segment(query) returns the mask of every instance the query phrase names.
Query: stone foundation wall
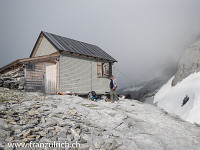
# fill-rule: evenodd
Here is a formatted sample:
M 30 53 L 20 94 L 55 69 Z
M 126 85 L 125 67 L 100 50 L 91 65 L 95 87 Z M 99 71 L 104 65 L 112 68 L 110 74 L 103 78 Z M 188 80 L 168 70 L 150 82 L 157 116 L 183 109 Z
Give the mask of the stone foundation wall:
M 17 68 L 16 68 L 9 71 L 5 73 L 1 74 L 0 75 L 0 87 L 3 87 L 11 89 L 16 89 L 23 90 L 24 88 L 25 81 L 24 74 L 24 67 L 22 66 Z

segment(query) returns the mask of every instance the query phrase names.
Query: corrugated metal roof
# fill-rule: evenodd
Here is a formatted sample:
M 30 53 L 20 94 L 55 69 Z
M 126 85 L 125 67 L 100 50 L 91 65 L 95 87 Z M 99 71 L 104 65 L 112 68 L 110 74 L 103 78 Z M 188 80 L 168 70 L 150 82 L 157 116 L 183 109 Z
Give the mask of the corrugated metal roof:
M 116 60 L 100 48 L 97 46 L 90 44 L 75 40 L 64 37 L 50 33 L 49 33 L 42 31 L 42 32 L 47 39 L 59 50 L 62 51 L 62 50 L 78 54 L 100 58 L 116 62 Z

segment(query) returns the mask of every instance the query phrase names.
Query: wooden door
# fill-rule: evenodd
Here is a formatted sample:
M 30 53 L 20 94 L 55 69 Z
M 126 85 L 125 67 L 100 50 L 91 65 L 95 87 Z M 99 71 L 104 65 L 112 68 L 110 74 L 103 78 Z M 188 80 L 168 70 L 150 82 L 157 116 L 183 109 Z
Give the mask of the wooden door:
M 57 68 L 56 64 L 50 63 L 46 63 L 45 66 L 45 93 L 54 94 L 56 93 L 57 79 Z

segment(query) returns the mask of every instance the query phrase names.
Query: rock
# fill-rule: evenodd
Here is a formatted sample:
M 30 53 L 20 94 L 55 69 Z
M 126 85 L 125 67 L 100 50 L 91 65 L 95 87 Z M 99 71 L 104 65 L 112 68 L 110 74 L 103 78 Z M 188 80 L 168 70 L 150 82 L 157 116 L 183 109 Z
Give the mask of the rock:
M 82 130 L 79 129 L 75 130 L 76 134 L 80 135 L 81 131 Z
M 10 122 L 8 123 L 12 125 L 16 125 L 18 124 L 14 121 L 10 121 L 12 122 Z
M 57 108 L 57 105 L 51 104 L 51 107 L 56 108 Z
M 27 123 L 32 124 L 38 124 L 38 119 L 36 118 L 34 119 L 32 119 Z
M 45 121 L 47 120 L 43 117 L 45 116 L 42 116 L 41 121 L 43 123 L 47 122 Z
M 67 137 L 67 141 L 69 142 L 74 140 L 74 137 L 72 135 L 68 134 Z
M 70 124 L 66 122 L 60 121 L 59 120 L 58 124 L 60 127 L 69 126 Z
M 32 130 L 29 129 L 29 130 L 23 133 L 23 136 L 26 137 L 30 135 L 32 131 Z
M 24 120 L 20 120 L 19 124 L 21 125 L 25 125 L 26 123 L 26 121 Z
M 119 144 L 116 140 L 111 141 L 113 142 L 107 142 L 105 146 L 106 149 L 116 149 L 122 145 L 124 144 L 122 143 Z
M 56 132 L 50 131 L 52 132 L 47 133 L 47 137 L 46 135 L 47 138 L 51 138 L 56 135 Z
M 55 130 L 55 128 L 53 127 L 48 127 L 47 129 L 50 131 Z
M 42 136 L 38 135 L 36 136 L 36 140 L 37 140 Z
M 23 125 L 22 128 L 24 130 L 31 128 L 34 128 L 35 124 L 25 124 L 27 125 Z
M 66 134 L 67 135 L 65 130 L 62 129 L 60 132 L 59 136 L 62 138 L 66 138 Z
M 62 129 L 58 126 L 55 126 L 55 131 L 58 132 Z
M 81 150 L 91 150 L 89 146 L 87 145 L 89 144 L 81 144 Z
M 2 106 L 1 104 L 0 108 L 0 112 L 3 111 L 7 110 L 6 109 L 6 106 Z
M 48 122 L 44 123 L 38 125 L 43 128 L 51 126 L 56 126 L 58 124 L 55 122 Z
M 7 137 L 5 140 L 5 142 L 10 142 L 14 140 L 14 137 Z
M 53 136 L 51 139 L 51 141 L 58 141 L 58 137 L 57 136 Z
M 80 124 L 75 124 L 74 127 L 74 129 L 78 129 L 76 128 L 80 129 L 81 125 L 80 127 Z
M 85 139 L 81 137 L 80 142 L 82 144 L 87 143 L 87 139 L 86 141 Z
M 53 142 L 49 139 L 45 137 L 43 137 L 40 139 L 40 143 L 50 143 Z
M 37 113 L 34 111 L 29 111 L 28 114 L 29 116 L 33 116 Z
M 24 138 L 22 141 L 22 142 L 27 143 L 31 141 L 34 141 L 36 139 L 34 138 Z
M 14 133 L 17 134 L 21 133 L 21 129 L 15 129 Z
M 172 86 L 174 86 L 178 83 L 182 81 L 184 79 L 188 77 L 189 75 L 200 71 L 200 67 L 199 66 L 200 62 L 199 58 L 200 54 L 199 48 L 200 50 L 200 39 L 199 39 L 189 47 L 182 52 L 182 55 L 178 65 L 178 69 L 176 73 L 175 74 L 174 79 L 172 81 Z
M 63 142 L 67 141 L 66 140 L 66 138 L 58 137 L 58 141 Z
M 5 119 L 0 118 L 0 127 L 6 125 L 4 124 L 8 124 L 3 120 Z
M 47 134 L 43 131 L 38 132 L 39 135 L 43 137 L 47 136 L 45 135 Z
M 72 134 L 74 137 L 74 138 L 75 141 L 79 141 L 80 139 L 80 138 L 79 134 L 76 133 L 74 129 L 71 128 L 70 130 Z
M 40 127 L 34 127 L 34 131 L 37 132 L 40 130 Z
M 100 149 L 101 146 L 100 146 L 99 142 L 95 141 L 93 143 L 95 149 Z
M 36 138 L 36 135 L 30 135 L 28 136 L 26 137 L 28 138 Z
M 78 113 L 77 112 L 76 110 L 71 110 L 67 112 L 67 116 L 72 116 Z

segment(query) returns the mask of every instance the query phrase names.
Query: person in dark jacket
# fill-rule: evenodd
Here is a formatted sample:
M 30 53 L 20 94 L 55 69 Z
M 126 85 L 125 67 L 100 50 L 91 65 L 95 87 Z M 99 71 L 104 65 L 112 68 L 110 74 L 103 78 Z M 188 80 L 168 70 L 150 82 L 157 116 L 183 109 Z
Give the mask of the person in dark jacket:
M 111 75 L 110 78 L 111 79 L 110 82 L 110 99 L 112 103 L 116 100 L 119 100 L 118 95 L 116 89 L 117 88 L 117 84 L 116 79 L 115 80 L 113 75 Z

